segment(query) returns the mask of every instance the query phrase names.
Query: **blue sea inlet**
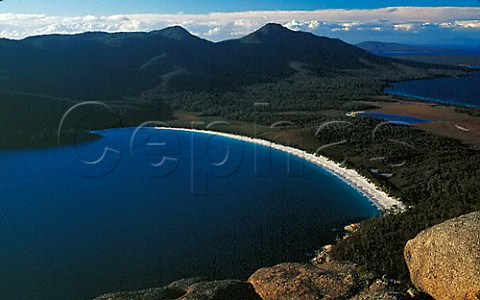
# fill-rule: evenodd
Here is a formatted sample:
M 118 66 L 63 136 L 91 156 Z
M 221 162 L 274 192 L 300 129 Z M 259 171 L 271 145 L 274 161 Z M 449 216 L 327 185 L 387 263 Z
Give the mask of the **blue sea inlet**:
M 449 78 L 440 78 L 421 80 L 401 81 L 403 82 L 392 83 L 391 86 L 384 89 L 385 93 L 417 98 L 431 101 L 465 106 L 480 107 L 480 72 L 472 74 L 472 76 Z
M 0 288 L 3 299 L 91 299 L 105 292 L 140 289 L 158 286 L 180 278 L 203 276 L 217 279 L 228 278 L 244 279 L 259 267 L 287 261 L 306 261 L 314 251 L 326 243 L 332 243 L 344 225 L 377 215 L 377 211 L 364 196 L 325 170 L 298 158 L 276 150 L 228 138 L 206 134 L 148 128 L 136 129 L 127 128 L 107 130 L 96 132 L 104 138 L 76 146 L 51 149 L 5 152 L 0 153 L 1 192 L 0 211 Z

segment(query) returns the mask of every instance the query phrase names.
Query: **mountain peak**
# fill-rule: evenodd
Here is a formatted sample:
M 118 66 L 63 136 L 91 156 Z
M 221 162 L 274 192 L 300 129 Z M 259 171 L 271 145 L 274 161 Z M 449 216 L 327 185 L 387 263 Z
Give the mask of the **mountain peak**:
M 180 26 L 172 26 L 158 31 L 158 33 L 165 37 L 173 39 L 180 41 L 184 41 L 188 39 L 195 38 L 197 38 L 194 36 L 184 28 Z
M 282 39 L 295 32 L 279 24 L 273 23 L 268 23 L 256 31 L 239 40 L 244 43 L 260 43 L 264 42 L 273 38 L 276 39 Z
M 282 25 L 277 23 L 268 23 L 259 29 L 262 30 L 290 30 L 288 29 Z
M 289 29 L 280 24 L 274 23 L 268 23 L 262 27 L 258 30 L 255 32 L 267 35 L 272 34 L 280 34 L 289 33 L 293 32 Z

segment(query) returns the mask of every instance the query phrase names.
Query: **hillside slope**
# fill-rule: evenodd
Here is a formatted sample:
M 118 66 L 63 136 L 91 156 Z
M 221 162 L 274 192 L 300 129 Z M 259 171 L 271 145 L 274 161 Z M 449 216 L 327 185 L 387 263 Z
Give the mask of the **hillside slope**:
M 113 99 L 128 95 L 135 95 L 143 91 L 159 85 L 173 90 L 230 90 L 254 83 L 275 81 L 301 71 L 310 72 L 315 75 L 336 74 L 347 71 L 363 69 L 389 70 L 398 69 L 391 59 L 376 56 L 366 51 L 336 39 L 321 37 L 308 33 L 291 31 L 277 24 L 268 24 L 255 32 L 240 39 L 214 43 L 195 37 L 182 28 L 177 26 L 147 33 L 113 33 L 92 32 L 75 35 L 54 35 L 30 37 L 20 41 L 0 40 L 0 71 L 8 76 L 0 77 L 0 88 L 4 90 L 25 91 L 65 97 L 89 99 Z

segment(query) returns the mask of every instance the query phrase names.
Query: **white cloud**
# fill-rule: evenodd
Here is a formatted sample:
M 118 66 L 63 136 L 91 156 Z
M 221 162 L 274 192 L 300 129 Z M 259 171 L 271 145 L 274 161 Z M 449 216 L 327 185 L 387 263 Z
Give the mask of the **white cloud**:
M 212 36 L 219 35 L 221 31 L 221 28 L 217 27 L 214 28 L 209 30 L 205 35 L 208 36 Z
M 200 36 L 215 41 L 239 37 L 254 31 L 268 22 L 280 23 L 293 30 L 301 30 L 344 39 L 350 42 L 357 42 L 365 40 L 381 40 L 407 42 L 433 42 L 475 40 L 480 42 L 480 8 L 441 7 L 437 8 L 427 7 L 394 7 L 378 9 L 362 10 L 331 9 L 312 11 L 263 11 L 199 14 L 141 14 L 98 16 L 91 15 L 70 17 L 50 16 L 39 14 L 14 14 L 8 13 L 0 14 L 0 37 L 18 39 L 33 35 L 57 33 L 62 34 L 73 34 L 88 31 L 124 32 L 139 31 L 151 31 L 174 25 L 180 25 Z
M 450 28 L 454 26 L 455 25 L 450 22 L 442 22 L 444 23 L 440 23 L 439 26 L 442 28 Z
M 393 26 L 395 31 L 396 30 L 410 31 L 413 30 L 415 28 L 415 24 L 411 24 L 405 23 L 407 24 L 394 24 Z
M 480 28 L 480 20 L 467 20 L 463 21 L 457 21 L 456 20 L 455 25 L 464 27 L 465 28 Z

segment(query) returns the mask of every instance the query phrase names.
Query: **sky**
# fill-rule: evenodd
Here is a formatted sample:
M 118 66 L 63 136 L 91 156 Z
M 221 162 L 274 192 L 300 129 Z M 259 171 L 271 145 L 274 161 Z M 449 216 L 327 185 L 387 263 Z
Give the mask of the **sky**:
M 121 31 L 151 31 L 174 25 L 180 25 L 196 35 L 214 41 L 241 37 L 259 28 L 269 22 L 279 23 L 293 30 L 308 31 L 318 35 L 340 38 L 348 42 L 353 43 L 370 40 L 416 44 L 459 44 L 480 45 L 480 0 L 349 0 L 297 0 L 283 1 L 265 0 L 261 1 L 191 0 L 176 1 L 152 0 L 95 0 L 74 1 L 60 0 L 2 0 L 0 4 L 0 38 L 20 39 L 28 36 L 57 33 L 70 34 L 92 31 L 116 32 Z
M 224 12 L 284 10 L 312 10 L 337 8 L 344 9 L 368 9 L 397 6 L 412 6 L 435 7 L 447 6 L 474 7 L 480 7 L 480 0 L 291 0 L 287 1 L 269 0 L 184 0 L 180 1 L 164 0 L 142 0 L 138 1 L 126 0 L 87 0 L 79 1 L 57 0 L 3 0 L 1 11 L 16 13 L 30 13 L 65 16 L 75 16 L 80 14 L 93 15 L 124 14 L 140 14 L 144 13 L 167 14 L 182 13 L 193 14 L 202 14 L 214 12 Z

